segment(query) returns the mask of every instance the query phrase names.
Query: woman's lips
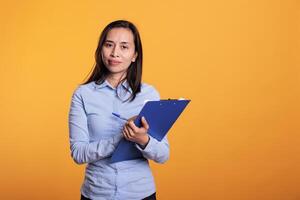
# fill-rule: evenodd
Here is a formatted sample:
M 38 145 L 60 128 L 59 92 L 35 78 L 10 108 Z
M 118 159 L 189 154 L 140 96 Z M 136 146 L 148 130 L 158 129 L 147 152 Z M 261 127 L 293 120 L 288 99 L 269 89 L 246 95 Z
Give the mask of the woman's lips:
M 117 65 L 121 63 L 120 61 L 108 60 L 109 64 L 112 65 Z

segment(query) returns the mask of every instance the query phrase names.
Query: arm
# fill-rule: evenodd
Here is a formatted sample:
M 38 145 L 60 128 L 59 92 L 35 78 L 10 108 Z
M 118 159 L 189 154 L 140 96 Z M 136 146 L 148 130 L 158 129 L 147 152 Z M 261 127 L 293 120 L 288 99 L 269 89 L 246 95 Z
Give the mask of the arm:
M 93 162 L 111 156 L 111 155 L 122 136 L 123 135 L 119 134 L 111 138 L 92 142 L 89 141 L 89 135 L 88 131 L 87 118 L 82 99 L 82 97 L 79 92 L 81 91 L 79 87 L 74 93 L 72 97 L 71 105 L 69 113 L 69 135 L 70 143 L 71 155 L 73 159 L 77 164 L 81 164 Z

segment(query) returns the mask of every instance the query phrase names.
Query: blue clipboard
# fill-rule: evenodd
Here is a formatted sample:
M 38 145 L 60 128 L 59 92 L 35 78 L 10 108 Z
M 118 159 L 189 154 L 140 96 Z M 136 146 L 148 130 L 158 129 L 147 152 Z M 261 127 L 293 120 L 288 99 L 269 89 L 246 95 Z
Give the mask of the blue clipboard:
M 162 100 L 158 101 L 147 101 L 137 117 L 134 122 L 137 127 L 141 127 L 141 117 L 144 116 L 148 122 L 149 126 L 148 134 L 150 135 L 159 141 L 161 141 L 178 118 L 190 101 L 191 100 Z M 111 158 L 111 163 L 129 160 L 144 158 L 143 157 L 142 153 L 138 150 L 133 142 L 123 139 L 122 139 L 118 145 Z

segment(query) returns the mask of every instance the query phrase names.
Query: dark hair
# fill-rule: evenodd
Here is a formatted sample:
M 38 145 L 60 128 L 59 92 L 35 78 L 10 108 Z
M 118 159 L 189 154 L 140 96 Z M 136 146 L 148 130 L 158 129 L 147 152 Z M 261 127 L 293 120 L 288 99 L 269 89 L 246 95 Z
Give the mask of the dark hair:
M 127 80 L 128 84 L 132 91 L 131 95 L 129 98 L 131 102 L 135 99 L 137 92 L 138 94 L 141 90 L 142 67 L 142 60 L 143 56 L 142 49 L 142 45 L 139 32 L 134 24 L 128 21 L 124 20 L 118 20 L 112 22 L 105 27 L 102 32 L 99 39 L 98 46 L 95 53 L 95 65 L 93 70 L 88 79 L 84 84 L 91 83 L 89 82 L 95 81 L 97 85 L 103 83 L 107 77 L 109 73 L 109 71 L 104 64 L 101 55 L 102 47 L 106 39 L 108 33 L 111 29 L 116 28 L 124 28 L 129 29 L 133 33 L 135 48 L 135 52 L 137 52 L 137 57 L 135 61 L 131 63 L 127 70 L 127 74 L 125 78 L 121 82 Z

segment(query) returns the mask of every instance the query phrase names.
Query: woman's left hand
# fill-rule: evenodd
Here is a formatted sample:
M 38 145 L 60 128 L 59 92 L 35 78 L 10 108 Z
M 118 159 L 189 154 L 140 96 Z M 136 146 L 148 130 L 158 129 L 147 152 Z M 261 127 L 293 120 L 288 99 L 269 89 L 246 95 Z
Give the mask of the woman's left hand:
M 122 133 L 125 138 L 126 139 L 128 140 L 136 143 L 143 147 L 145 147 L 148 143 L 149 139 L 150 139 L 147 133 L 149 126 L 145 118 L 143 116 L 141 119 L 142 127 L 140 128 L 136 126 L 135 127 L 134 121 L 135 117 L 133 117 L 128 120 L 124 126 L 123 129 Z

